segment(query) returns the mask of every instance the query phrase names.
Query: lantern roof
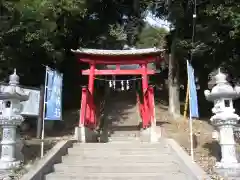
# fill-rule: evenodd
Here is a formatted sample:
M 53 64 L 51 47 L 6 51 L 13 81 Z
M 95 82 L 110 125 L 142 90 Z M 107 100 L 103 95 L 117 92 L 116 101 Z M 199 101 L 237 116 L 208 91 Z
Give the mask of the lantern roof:
M 215 77 L 216 85 L 212 88 L 211 92 L 208 90 L 205 91 L 205 95 L 207 99 L 207 100 L 212 101 L 222 98 L 225 98 L 234 99 L 238 98 L 239 94 L 239 92 L 228 83 L 226 79 L 227 76 L 224 74 L 219 70 L 218 74 Z
M 5 86 L 6 87 L 1 87 L 0 98 L 1 100 L 8 99 L 19 99 L 20 101 L 24 101 L 28 100 L 29 95 L 25 93 L 23 89 L 20 87 L 19 86 L 19 77 L 16 72 L 16 69 L 14 69 L 14 73 L 9 76 L 9 85 Z

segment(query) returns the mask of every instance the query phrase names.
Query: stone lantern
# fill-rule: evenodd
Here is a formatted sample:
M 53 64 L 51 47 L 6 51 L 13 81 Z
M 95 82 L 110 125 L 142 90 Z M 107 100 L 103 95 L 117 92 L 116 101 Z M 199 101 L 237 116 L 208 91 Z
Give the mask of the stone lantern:
M 234 131 L 235 126 L 238 122 L 240 118 L 236 113 L 235 115 L 235 110 L 233 106 L 233 100 L 239 98 L 239 93 L 237 88 L 233 88 L 226 80 L 226 75 L 220 72 L 215 76 L 216 84 L 211 91 L 207 90 L 206 89 L 204 93 L 207 100 L 214 102 L 214 106 L 211 111 L 215 114 L 210 119 L 212 123 L 216 128 L 218 132 L 218 137 L 222 155 L 221 161 L 216 163 L 216 167 L 222 169 L 235 169 L 240 167 L 237 160 L 235 148 Z
M 15 69 L 14 72 L 9 78 L 9 85 L 1 88 L 0 98 L 3 102 L 3 110 L 1 115 L 0 116 L 0 126 L 2 126 L 2 133 L 1 150 L 0 165 L 0 169 L 11 169 L 16 167 L 21 163 L 16 158 L 17 151 L 21 151 L 21 146 L 20 149 L 16 149 L 18 145 L 19 144 L 15 141 L 17 140 L 16 129 L 24 120 L 20 113 L 21 113 L 22 107 L 20 102 L 28 100 L 28 95 L 24 93 L 23 89 L 18 86 L 19 84 L 19 77 L 16 73 Z

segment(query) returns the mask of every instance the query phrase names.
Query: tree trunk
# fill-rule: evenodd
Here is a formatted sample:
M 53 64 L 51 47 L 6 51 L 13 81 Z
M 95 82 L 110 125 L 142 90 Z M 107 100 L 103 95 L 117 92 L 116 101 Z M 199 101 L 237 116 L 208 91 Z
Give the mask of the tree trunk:
M 171 55 L 170 53 L 168 59 L 169 63 L 168 81 L 169 93 L 169 112 L 175 119 L 180 117 L 180 106 L 179 89 L 179 66 L 177 61 L 174 56 L 174 52 L 172 48 Z

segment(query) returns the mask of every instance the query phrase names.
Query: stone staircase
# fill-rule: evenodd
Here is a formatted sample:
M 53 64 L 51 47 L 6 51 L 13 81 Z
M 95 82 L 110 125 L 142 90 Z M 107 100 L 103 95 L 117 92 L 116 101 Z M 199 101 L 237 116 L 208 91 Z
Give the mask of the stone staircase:
M 117 93 L 111 96 L 111 100 L 108 104 L 107 110 L 104 115 L 105 119 L 104 123 L 102 127 L 104 132 L 107 136 L 107 143 L 75 143 L 72 148 L 68 148 L 68 154 L 62 157 L 62 162 L 54 165 L 53 172 L 45 176 L 45 180 L 166 180 L 198 180 L 183 163 L 177 154 L 164 138 L 161 139 L 156 143 L 143 142 L 140 136 L 139 119 L 135 101 L 133 97 L 136 94 L 121 94 Z
M 68 149 L 68 155 L 62 157 L 62 163 L 54 165 L 54 171 L 46 176 L 46 180 L 141 180 L 145 179 L 150 180 L 162 180 L 167 179 L 190 180 L 194 179 L 184 168 L 171 148 L 163 140 L 158 143 L 153 144 L 147 143 L 142 143 L 135 141 L 118 143 L 114 142 L 108 143 L 88 143 L 84 144 L 76 143 L 73 147 Z

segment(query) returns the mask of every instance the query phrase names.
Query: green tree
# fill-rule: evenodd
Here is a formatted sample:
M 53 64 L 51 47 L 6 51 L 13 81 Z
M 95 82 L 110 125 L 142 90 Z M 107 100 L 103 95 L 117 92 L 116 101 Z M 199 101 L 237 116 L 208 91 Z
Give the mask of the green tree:
M 170 33 L 169 43 L 169 51 L 174 62 L 174 67 L 180 67 L 180 69 L 186 71 L 185 58 L 191 59 L 190 58 L 191 51 L 193 54 L 193 64 L 197 74 L 201 74 L 199 78 L 201 89 L 199 95 L 199 100 L 204 102 L 203 91 L 206 87 L 208 79 L 208 74 L 214 69 L 220 66 L 225 67 L 238 76 L 237 66 L 239 63 L 239 31 L 240 19 L 239 12 L 240 2 L 236 0 L 227 1 L 221 0 L 211 0 L 205 1 L 201 0 L 197 1 L 196 8 L 197 14 L 194 44 L 192 44 L 193 15 L 194 11 L 194 1 L 187 1 L 183 0 L 175 1 L 172 0 L 168 1 L 159 1 L 152 4 L 153 11 L 158 17 L 166 19 L 172 24 L 173 29 Z
M 147 24 L 146 24 L 142 31 L 141 32 L 138 37 L 138 41 L 136 43 L 136 47 L 141 48 L 149 48 L 153 47 L 164 48 L 165 44 L 165 37 L 168 33 L 166 29 L 165 28 L 161 28 L 153 27 Z
M 75 95 L 79 93 L 79 85 L 85 83 L 85 78 L 80 76 L 79 72 L 84 65 L 80 66 L 70 50 L 81 47 L 111 49 L 113 48 L 117 49 L 121 48 L 127 41 L 131 41 L 131 35 L 134 39 L 136 33 L 132 35 L 127 33 L 127 30 L 136 28 L 128 26 L 134 17 L 138 17 L 140 23 L 147 5 L 145 1 L 141 2 L 136 0 L 128 1 L 127 0 L 121 1 L 98 0 L 94 1 L 78 0 L 66 0 L 60 1 L 54 0 L 50 1 L 44 0 L 4 0 L 0 2 L 0 70 L 0 79 L 3 80 L 16 67 L 21 79 L 21 83 L 25 85 L 38 86 L 44 82 L 44 65 L 48 65 L 54 68 L 61 70 L 64 74 L 64 86 L 66 97 L 71 103 Z

